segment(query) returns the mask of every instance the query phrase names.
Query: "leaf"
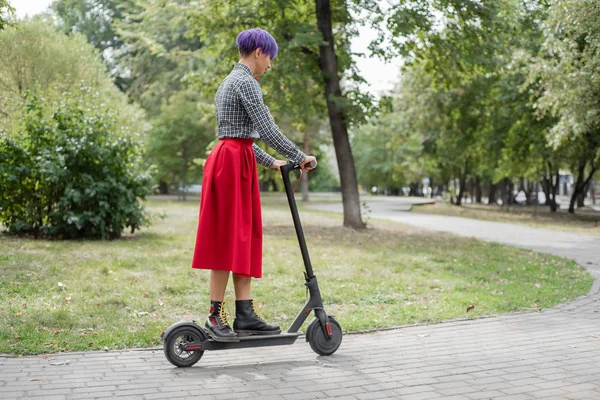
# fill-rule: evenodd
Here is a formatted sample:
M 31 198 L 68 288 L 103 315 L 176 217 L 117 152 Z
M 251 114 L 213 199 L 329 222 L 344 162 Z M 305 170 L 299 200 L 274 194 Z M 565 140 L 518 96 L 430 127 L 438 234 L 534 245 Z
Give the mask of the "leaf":
M 475 307 L 475 305 L 469 305 L 466 310 L 468 312 L 472 311 Z

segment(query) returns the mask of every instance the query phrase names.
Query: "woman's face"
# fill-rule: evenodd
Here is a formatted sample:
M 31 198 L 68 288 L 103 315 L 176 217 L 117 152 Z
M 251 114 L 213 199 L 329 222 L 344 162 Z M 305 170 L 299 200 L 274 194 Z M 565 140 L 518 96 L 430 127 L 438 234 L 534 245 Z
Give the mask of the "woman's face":
M 256 50 L 256 71 L 255 71 L 257 75 L 263 75 L 267 70 L 271 68 L 271 59 L 270 55 L 264 54 L 260 48 Z

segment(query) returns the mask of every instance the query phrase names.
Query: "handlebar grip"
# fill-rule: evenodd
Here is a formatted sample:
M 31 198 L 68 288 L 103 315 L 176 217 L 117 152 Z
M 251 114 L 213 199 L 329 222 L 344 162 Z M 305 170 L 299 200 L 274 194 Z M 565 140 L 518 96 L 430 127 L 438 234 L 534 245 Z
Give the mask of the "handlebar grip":
M 304 166 L 312 168 L 316 167 L 316 161 L 312 161 L 308 163 Z

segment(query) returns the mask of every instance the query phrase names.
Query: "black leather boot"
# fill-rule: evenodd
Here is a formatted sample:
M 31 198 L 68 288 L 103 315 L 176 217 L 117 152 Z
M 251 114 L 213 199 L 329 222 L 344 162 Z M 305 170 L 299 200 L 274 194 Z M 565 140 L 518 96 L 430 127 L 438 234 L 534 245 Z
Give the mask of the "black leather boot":
M 266 323 L 258 314 L 256 305 L 253 300 L 236 300 L 236 317 L 233 324 L 234 330 L 239 336 L 260 335 L 273 335 L 281 333 L 281 328 L 277 325 Z
M 224 311 L 222 302 L 211 301 L 210 315 L 207 318 L 205 325 L 210 335 L 214 340 L 221 341 L 233 341 L 238 340 L 238 336 L 230 327 L 227 320 L 227 316 Z

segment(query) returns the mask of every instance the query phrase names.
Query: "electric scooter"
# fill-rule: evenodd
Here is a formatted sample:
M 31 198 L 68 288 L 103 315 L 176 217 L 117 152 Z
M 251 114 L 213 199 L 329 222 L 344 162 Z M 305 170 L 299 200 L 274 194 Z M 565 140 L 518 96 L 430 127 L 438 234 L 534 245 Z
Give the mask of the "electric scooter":
M 342 328 L 332 315 L 328 315 L 324 309 L 316 277 L 313 272 L 294 196 L 294 192 L 289 177 L 291 171 L 298 170 L 302 171 L 299 164 L 289 163 L 280 168 L 305 268 L 304 274 L 306 287 L 309 293 L 309 298 L 303 308 L 287 331 L 277 335 L 256 335 L 239 337 L 234 341 L 218 341 L 210 337 L 206 329 L 194 322 L 179 322 L 174 324 L 161 334 L 161 338 L 164 342 L 164 353 L 169 362 L 178 367 L 190 367 L 197 363 L 207 350 L 220 350 L 255 347 L 286 345 L 293 344 L 302 334 L 299 330 L 312 311 L 315 317 L 306 329 L 305 339 L 310 345 L 313 351 L 320 355 L 325 356 L 333 354 L 339 347 L 342 341 Z

